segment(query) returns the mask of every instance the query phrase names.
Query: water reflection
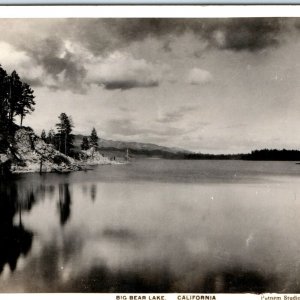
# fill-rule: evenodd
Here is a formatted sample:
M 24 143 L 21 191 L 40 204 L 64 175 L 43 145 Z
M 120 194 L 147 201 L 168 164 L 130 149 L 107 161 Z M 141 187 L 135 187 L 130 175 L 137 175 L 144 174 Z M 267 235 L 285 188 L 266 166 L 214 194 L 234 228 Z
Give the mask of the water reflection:
M 183 171 L 173 162 L 168 162 L 166 170 L 157 174 L 164 177 L 163 183 L 152 180 L 138 181 L 128 175 L 124 183 L 123 176 L 130 166 L 106 167 L 106 171 L 80 172 L 73 173 L 68 176 L 53 174 L 41 175 L 29 174 L 4 182 L 0 180 L 0 274 L 0 291 L 49 292 L 229 292 L 299 292 L 299 239 L 300 220 L 295 212 L 300 208 L 294 193 L 298 192 L 299 181 L 286 180 L 281 182 L 268 180 L 266 185 L 263 177 L 250 185 L 248 178 L 238 183 L 216 183 L 216 175 L 205 175 L 205 179 L 213 178 L 209 184 L 191 181 L 187 184 L 178 181 L 183 177 L 186 181 L 191 171 L 186 167 Z M 105 173 L 108 178 L 113 177 L 112 183 L 97 178 Z M 194 165 L 194 173 L 206 171 L 202 161 L 199 170 Z M 169 173 L 178 176 L 175 183 L 169 180 Z M 145 166 L 142 177 L 146 178 L 149 174 Z M 18 264 L 19 256 L 27 257 Z M 117 169 L 122 175 L 116 176 Z M 31 274 L 35 274 L 33 281 Z M 15 272 L 6 272 L 10 269 Z
M 92 202 L 94 202 L 96 198 L 97 192 L 97 186 L 94 184 L 92 184 L 90 190 L 90 194 Z
M 205 278 L 203 283 L 202 292 L 207 293 L 213 292 L 222 293 L 246 293 L 244 292 L 261 293 L 266 292 L 275 289 L 274 283 L 277 281 L 271 276 L 267 276 L 264 274 L 254 270 L 246 270 L 241 266 L 240 268 L 236 268 L 224 270 L 218 273 L 211 273 L 207 274 Z
M 34 281 L 27 277 L 21 278 L 26 287 L 25 291 L 44 292 L 82 292 L 105 293 L 113 292 L 132 293 L 174 293 L 178 292 L 195 293 L 242 293 L 246 292 L 259 293 L 271 291 L 275 291 L 279 292 L 276 278 L 262 272 L 238 266 L 231 268 L 221 269 L 215 272 L 204 271 L 200 268 L 193 269 L 192 274 L 188 272 L 177 273 L 169 267 L 167 263 L 159 263 L 155 261 L 145 261 L 140 264 L 136 264 L 126 268 L 111 268 L 104 262 L 94 261 L 94 266 L 77 272 L 74 267 L 74 257 L 76 257 L 84 245 L 79 242 L 75 236 L 67 238 L 61 246 L 58 242 L 53 241 L 45 246 L 39 257 L 35 257 L 27 266 L 24 271 L 28 273 L 33 271 L 37 276 Z
M 71 211 L 71 197 L 69 189 L 69 184 L 65 183 L 63 184 L 59 184 L 59 205 L 60 223 L 63 227 L 67 222 L 70 217 Z
M 48 185 L 50 186 L 45 186 L 45 193 L 49 199 L 52 199 L 54 197 L 55 191 L 55 186 L 53 185 Z
M 86 184 L 82 184 L 82 194 L 85 196 L 87 193 L 87 188 Z
M 105 228 L 103 231 L 103 237 L 105 237 L 107 239 L 115 240 L 121 242 L 119 241 L 124 241 L 126 242 L 139 240 L 139 238 L 133 231 L 126 228 Z
M 27 193 L 18 193 L 17 183 L 0 180 L 0 185 L 0 259 L 0 272 L 1 274 L 6 263 L 9 265 L 11 272 L 16 269 L 18 258 L 22 255 L 26 256 L 31 248 L 33 237 L 33 233 L 25 228 L 22 223 L 22 210 L 30 210 L 35 200 L 33 192 L 31 191 Z M 19 221 L 18 226 L 14 224 L 13 220 L 17 212 L 19 215 Z
M 153 293 L 165 292 L 169 293 L 182 292 L 205 293 L 240 293 L 245 292 L 262 293 L 275 289 L 273 278 L 268 278 L 256 271 L 250 270 L 235 269 L 231 270 L 221 270 L 216 274 L 202 272 L 201 270 L 198 270 L 198 275 L 190 281 L 188 274 L 181 276 L 177 276 L 166 268 L 144 268 L 137 271 L 131 270 L 125 270 L 117 272 L 113 272 L 104 266 L 93 269 L 81 279 L 75 279 L 74 282 L 75 291 L 96 292 L 117 292 L 130 293 L 134 292 Z

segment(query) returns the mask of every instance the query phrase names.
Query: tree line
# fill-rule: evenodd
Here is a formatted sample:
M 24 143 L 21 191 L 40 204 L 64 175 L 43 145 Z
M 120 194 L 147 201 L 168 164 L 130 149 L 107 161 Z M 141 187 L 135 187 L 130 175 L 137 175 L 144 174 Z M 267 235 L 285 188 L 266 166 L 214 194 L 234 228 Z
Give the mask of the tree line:
M 66 155 L 76 157 L 76 153 L 74 145 L 74 135 L 72 134 L 74 126 L 74 124 L 71 116 L 69 116 L 65 113 L 61 113 L 58 118 L 59 122 L 55 126 L 57 131 L 56 132 L 52 129 L 49 130 L 47 135 L 45 130 L 42 130 L 41 135 L 41 139 L 43 139 L 46 143 L 54 145 L 55 148 Z M 93 128 L 89 137 L 84 136 L 81 143 L 81 150 L 87 150 L 93 147 L 96 151 L 98 147 L 98 137 L 97 132 L 95 128 Z
M 241 159 L 247 160 L 268 161 L 299 161 L 300 159 L 300 151 L 298 150 L 290 150 L 284 149 L 280 150 L 274 149 L 264 149 L 260 150 L 255 150 L 248 154 L 245 154 L 241 155 Z
M 33 93 L 35 92 L 31 89 L 30 85 L 25 82 L 22 82 L 18 74 L 15 70 L 9 75 L 0 64 L 0 132 L 6 136 L 13 133 L 15 127 L 14 120 L 15 122 L 15 117 L 20 116 L 20 126 L 22 126 L 23 121 L 26 116 L 27 115 L 34 111 L 35 100 L 34 102 L 35 95 L 34 97 Z
M 183 159 L 198 160 L 241 160 L 264 161 L 300 161 L 300 150 L 290 150 L 284 149 L 280 150 L 274 149 L 262 149 L 260 150 L 255 150 L 250 153 L 242 154 L 211 154 L 193 153 L 185 154 Z
M 0 150 L 4 151 L 12 140 L 15 132 L 18 128 L 23 126 L 23 121 L 26 116 L 34 111 L 35 101 L 34 91 L 27 82 L 23 82 L 18 74 L 15 70 L 10 74 L 0 65 Z M 73 148 L 74 135 L 72 133 L 74 126 L 71 116 L 69 116 L 65 113 L 61 113 L 58 118 L 59 122 L 55 125 L 57 132 L 52 129 L 50 129 L 47 136 L 45 130 L 42 131 L 41 138 L 46 142 L 54 145 L 57 150 L 67 155 L 73 156 L 74 153 Z M 84 137 L 81 146 L 82 150 L 86 150 L 91 147 L 98 148 L 98 137 L 95 128 L 93 128 L 90 137 Z M 20 121 L 19 125 L 15 124 L 17 116 Z

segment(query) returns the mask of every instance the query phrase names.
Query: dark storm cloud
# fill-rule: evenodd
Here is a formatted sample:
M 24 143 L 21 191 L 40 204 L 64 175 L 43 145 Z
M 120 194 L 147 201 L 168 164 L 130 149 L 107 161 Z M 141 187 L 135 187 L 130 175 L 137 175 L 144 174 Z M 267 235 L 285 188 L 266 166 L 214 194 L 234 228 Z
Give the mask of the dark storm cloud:
M 286 28 L 291 21 L 287 19 L 271 18 L 246 18 L 244 19 L 128 19 L 82 20 L 76 21 L 76 26 L 80 26 L 79 34 L 80 40 L 95 53 L 101 53 L 106 50 L 125 46 L 133 42 L 142 41 L 148 37 L 161 38 L 172 35 L 178 36 L 188 32 L 193 33 L 195 37 L 208 42 L 210 47 L 214 47 L 220 49 L 227 49 L 235 51 L 247 50 L 248 51 L 254 51 L 278 45 L 280 41 L 280 32 Z M 170 51 L 170 43 L 165 41 L 163 47 L 166 51 Z
M 70 24 L 75 28 L 73 38 L 80 41 L 95 54 L 101 54 L 104 52 L 113 50 L 128 46 L 131 43 L 141 41 L 148 37 L 161 37 L 167 34 L 182 33 L 187 29 L 184 23 L 180 21 L 169 19 L 119 19 L 84 19 L 72 20 Z
M 65 89 L 71 88 L 72 90 L 77 91 L 81 90 L 82 88 L 81 84 L 86 74 L 86 70 L 83 65 L 81 61 L 76 58 L 74 54 L 67 50 L 64 45 L 64 41 L 60 38 L 54 37 L 50 37 L 46 39 L 40 40 L 36 44 L 32 45 L 26 44 L 25 49 L 30 57 L 36 61 L 39 66 L 42 66 L 46 73 L 52 77 L 57 84 L 55 84 L 48 87 L 59 88 L 63 87 Z M 35 79 L 34 83 L 39 84 L 39 80 Z
M 286 25 L 281 19 L 253 19 L 235 19 L 219 24 L 214 24 L 206 33 L 206 37 L 209 38 L 213 45 L 221 49 L 227 49 L 235 51 L 247 50 L 250 51 L 255 51 L 270 47 L 277 46 L 280 41 L 280 33 Z M 220 41 L 218 38 L 218 34 L 220 34 Z
M 54 37 L 50 37 L 45 39 L 40 40 L 36 43 L 25 44 L 25 49 L 30 56 L 36 60 L 39 64 L 43 65 L 49 74 L 56 75 L 62 71 L 67 62 L 64 63 L 64 59 L 60 58 L 63 50 L 63 42 L 61 39 Z
M 282 33 L 292 26 L 299 27 L 299 23 L 296 19 L 264 18 L 224 19 L 119 19 L 62 19 L 58 21 L 54 20 L 22 21 L 20 24 L 13 20 L 0 24 L 6 29 L 2 39 L 8 41 L 19 51 L 23 51 L 35 62 L 35 66 L 42 67 L 46 75 L 51 79 L 49 84 L 45 78 L 31 78 L 33 84 L 47 86 L 59 89 L 70 89 L 81 93 L 89 84 L 94 83 L 87 80 L 88 67 L 83 55 L 78 53 L 78 49 L 72 51 L 65 45 L 68 42 L 88 52 L 84 55 L 92 54 L 92 61 L 99 57 L 104 58 L 116 51 L 121 51 L 128 48 L 132 43 L 142 42 L 149 37 L 159 40 L 162 44 L 161 49 L 166 52 L 173 51 L 176 46 L 172 42 L 185 33 L 192 34 L 197 41 L 202 41 L 207 45 L 207 49 L 212 49 L 253 52 L 267 48 L 278 46 L 282 41 Z M 109 90 L 116 89 L 129 89 L 139 87 L 154 87 L 159 85 L 159 80 L 142 80 L 126 77 L 125 71 L 121 76 L 115 76 L 114 80 L 97 81 Z M 19 34 L 20 26 L 24 23 L 21 39 L 16 37 L 14 30 Z M 190 44 L 191 49 L 197 46 Z M 196 48 L 193 53 L 198 53 Z M 29 76 L 27 81 L 31 82 Z
M 123 90 L 141 87 L 147 88 L 150 87 L 157 87 L 159 84 L 159 82 L 157 81 L 141 82 L 137 80 L 127 80 L 125 79 L 121 81 L 116 81 L 104 82 L 102 83 L 105 88 L 105 89 L 110 90 L 119 89 Z

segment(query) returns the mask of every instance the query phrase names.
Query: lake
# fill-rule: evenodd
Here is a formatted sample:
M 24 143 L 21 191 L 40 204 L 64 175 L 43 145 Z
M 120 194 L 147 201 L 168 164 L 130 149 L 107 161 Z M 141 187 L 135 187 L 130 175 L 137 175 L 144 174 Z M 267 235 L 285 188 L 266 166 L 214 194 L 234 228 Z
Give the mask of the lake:
M 211 160 L 191 161 L 177 160 L 141 159 L 128 164 L 112 166 L 108 165 L 98 166 L 93 170 L 66 174 L 23 174 L 0 180 L 0 292 L 232 292 L 300 292 L 299 280 L 300 274 L 300 166 L 293 162 L 215 161 Z

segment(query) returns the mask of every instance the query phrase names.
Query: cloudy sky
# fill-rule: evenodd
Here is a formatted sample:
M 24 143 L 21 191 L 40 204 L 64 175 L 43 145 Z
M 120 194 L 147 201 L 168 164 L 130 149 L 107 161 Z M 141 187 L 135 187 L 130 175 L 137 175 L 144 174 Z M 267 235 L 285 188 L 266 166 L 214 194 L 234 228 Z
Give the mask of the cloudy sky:
M 300 21 L 296 19 L 247 19 L 0 19 L 0 64 L 9 72 L 16 68 L 22 80 L 28 82 L 34 89 L 37 103 L 35 112 L 24 120 L 25 125 L 31 126 L 37 131 L 53 128 L 59 114 L 63 111 L 72 116 L 76 133 L 89 134 L 92 127 L 96 128 L 100 137 L 117 140 L 148 142 L 169 146 L 174 146 L 196 151 L 215 153 L 238 153 L 260 148 L 289 148 L 300 149 Z

